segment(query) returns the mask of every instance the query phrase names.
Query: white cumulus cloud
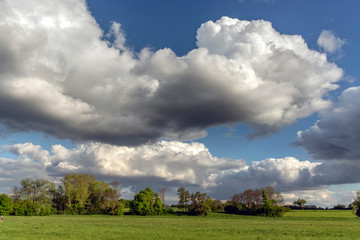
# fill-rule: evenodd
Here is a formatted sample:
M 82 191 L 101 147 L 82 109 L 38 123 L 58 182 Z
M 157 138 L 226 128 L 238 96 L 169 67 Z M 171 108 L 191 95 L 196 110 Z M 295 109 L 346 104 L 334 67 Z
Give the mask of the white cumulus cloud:
M 192 191 L 204 191 L 214 198 L 229 199 L 234 193 L 239 193 L 249 188 L 261 188 L 269 185 L 285 194 L 286 200 L 291 202 L 295 198 L 306 198 L 309 203 L 321 206 L 328 206 L 334 203 L 336 199 L 341 203 L 345 201 L 351 201 L 351 197 L 344 192 L 326 197 L 326 195 L 319 195 L 328 185 L 337 185 L 349 183 L 356 183 L 360 181 L 359 175 L 360 167 L 353 161 L 348 164 L 340 162 L 323 163 L 319 162 L 301 161 L 293 157 L 276 158 L 270 158 L 260 161 L 255 161 L 248 164 L 243 160 L 214 157 L 203 144 L 195 142 L 191 143 L 184 143 L 176 141 L 161 141 L 156 143 L 134 147 L 118 146 L 108 144 L 96 143 L 81 144 L 72 149 L 68 149 L 61 145 L 53 145 L 51 151 L 43 150 L 41 146 L 28 143 L 3 146 L 4 150 L 17 155 L 18 159 L 0 158 L 1 166 L 0 173 L 3 179 L 0 184 L 0 192 L 10 192 L 11 188 L 19 184 L 21 180 L 27 177 L 34 178 L 43 178 L 57 181 L 69 173 L 81 173 L 94 175 L 97 179 L 107 181 L 118 180 L 127 191 L 136 192 L 146 187 L 150 187 L 156 190 L 165 187 L 169 196 L 176 196 L 176 188 L 185 187 Z M 297 192 L 296 196 L 290 195 Z M 319 205 L 319 201 L 324 203 Z
M 82 144 L 73 149 L 67 149 L 61 145 L 56 145 L 52 146 L 51 153 L 41 148 L 40 146 L 29 143 L 12 145 L 4 147 L 6 150 L 19 156 L 21 160 L 26 159 L 42 163 L 48 174 L 54 176 L 63 176 L 68 173 L 89 173 L 101 177 L 113 177 L 118 179 L 125 184 L 148 184 L 148 179 L 157 179 L 164 185 L 179 185 L 183 183 L 189 186 L 194 185 L 201 187 L 206 187 L 213 184 L 209 177 L 214 172 L 231 169 L 238 169 L 245 166 L 245 162 L 241 160 L 235 160 L 223 158 L 219 158 L 212 156 L 204 145 L 199 143 L 185 143 L 173 141 L 160 141 L 155 144 L 138 146 L 139 147 L 122 147 L 106 144 L 96 143 Z
M 333 191 L 326 188 L 318 188 L 320 189 L 294 191 L 288 192 L 283 194 L 284 199 L 286 199 L 286 204 L 292 205 L 295 200 L 302 199 L 306 199 L 306 205 L 315 205 L 318 207 L 327 207 L 331 208 L 339 204 L 342 204 L 346 206 L 353 201 L 353 194 L 349 191 Z
M 335 36 L 332 31 L 327 30 L 323 30 L 319 36 L 317 43 L 325 52 L 333 54 L 334 53 L 340 51 L 343 46 L 346 42 L 346 40 L 340 38 Z
M 39 131 L 56 137 L 77 140 L 88 140 L 121 145 L 137 145 L 163 139 L 195 139 L 205 136 L 207 127 L 219 125 L 250 124 L 255 131 L 253 136 L 261 136 L 275 132 L 281 128 L 324 108 L 330 104 L 322 97 L 338 86 L 334 84 L 342 78 L 342 70 L 334 64 L 327 62 L 325 55 L 308 48 L 301 36 L 280 34 L 266 21 L 244 21 L 224 17 L 215 22 L 209 21 L 200 26 L 197 35 L 197 47 L 184 56 L 178 56 L 170 49 L 166 48 L 153 52 L 146 48 L 138 54 L 126 47 L 126 36 L 119 23 L 113 22 L 109 33 L 104 33 L 90 13 L 84 0 L 57 1 L 53 0 L 5 0 L 0 3 L 0 12 L 2 20 L 0 27 L 0 123 L 9 131 Z

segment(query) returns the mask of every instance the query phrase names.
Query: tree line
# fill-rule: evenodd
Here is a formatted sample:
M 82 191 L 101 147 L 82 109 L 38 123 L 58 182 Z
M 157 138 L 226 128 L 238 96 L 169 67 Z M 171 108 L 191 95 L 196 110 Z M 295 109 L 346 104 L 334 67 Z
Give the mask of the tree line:
M 57 186 L 51 181 L 42 179 L 32 180 L 28 178 L 21 180 L 20 187 L 14 187 L 11 198 L 5 194 L 0 194 L 0 215 L 41 216 L 55 214 L 100 214 L 119 215 L 124 213 L 124 203 L 119 201 L 120 193 L 120 184 L 114 181 L 109 185 L 109 183 L 97 181 L 94 176 L 86 174 L 69 174 L 61 179 L 61 183 Z
M 20 182 L 20 187 L 15 187 L 10 197 L 5 194 L 0 194 L 0 215 L 33 216 L 41 216 L 55 214 L 84 215 L 89 214 L 97 214 L 120 215 L 125 214 L 125 208 L 129 209 L 128 213 L 138 215 L 159 215 L 166 214 L 189 215 L 196 215 L 205 216 L 214 211 L 221 211 L 230 214 L 252 215 L 274 217 L 281 217 L 289 208 L 283 206 L 284 200 L 283 196 L 271 186 L 255 189 L 248 189 L 240 193 L 234 194 L 231 199 L 224 203 L 218 199 L 213 200 L 207 193 L 195 192 L 197 193 L 191 193 L 182 186 L 177 191 L 178 199 L 178 203 L 170 207 L 165 204 L 165 188 L 160 189 L 159 194 L 155 192 L 150 188 L 146 188 L 135 195 L 133 200 L 128 200 L 120 199 L 121 186 L 118 182 L 114 181 L 109 184 L 103 181 L 97 181 L 94 176 L 86 174 L 67 174 L 60 182 L 57 187 L 53 182 L 41 179 L 33 180 L 28 178 L 24 179 Z M 352 204 L 354 213 L 360 217 L 360 190 Z M 306 201 L 302 199 L 298 199 L 294 204 L 303 207 Z

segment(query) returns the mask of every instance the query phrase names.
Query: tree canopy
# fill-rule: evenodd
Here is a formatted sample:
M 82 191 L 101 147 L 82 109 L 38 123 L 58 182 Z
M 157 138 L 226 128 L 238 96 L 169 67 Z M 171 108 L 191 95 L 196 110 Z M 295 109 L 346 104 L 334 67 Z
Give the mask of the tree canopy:
M 13 203 L 11 199 L 5 194 L 0 194 L 0 215 L 10 215 L 11 212 L 13 208 Z
M 306 204 L 306 200 L 304 199 L 299 199 L 295 201 L 292 203 L 300 208 L 304 208 L 305 204 Z
M 134 200 L 131 202 L 130 206 L 130 210 L 133 214 L 146 216 L 147 215 L 158 215 L 162 214 L 163 210 L 163 206 L 162 202 L 157 193 L 154 193 L 152 189 L 148 187 L 144 190 L 140 191 L 139 193 L 134 196 Z

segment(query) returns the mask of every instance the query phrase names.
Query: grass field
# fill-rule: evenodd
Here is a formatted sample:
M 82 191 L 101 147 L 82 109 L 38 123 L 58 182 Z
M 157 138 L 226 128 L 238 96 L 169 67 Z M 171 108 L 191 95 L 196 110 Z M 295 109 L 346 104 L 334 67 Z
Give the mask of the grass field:
M 97 239 L 223 239 L 360 239 L 360 218 L 356 218 L 350 211 L 293 211 L 288 213 L 282 218 L 271 218 L 230 215 L 219 213 L 214 213 L 207 217 L 177 216 L 163 216 L 151 217 L 129 216 L 60 216 L 38 217 L 26 217 L 6 216 L 4 222 L 0 224 L 0 239 Z

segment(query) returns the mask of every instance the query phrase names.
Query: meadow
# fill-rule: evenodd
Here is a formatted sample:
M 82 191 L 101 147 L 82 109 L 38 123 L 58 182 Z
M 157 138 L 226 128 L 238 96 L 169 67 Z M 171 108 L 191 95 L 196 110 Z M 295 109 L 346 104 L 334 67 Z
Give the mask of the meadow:
M 206 217 L 194 216 L 154 216 L 148 217 L 124 215 L 120 216 L 97 215 L 91 216 L 77 216 L 61 215 L 29 217 L 13 216 L 5 216 L 4 222 L 0 223 L 0 239 L 98 239 L 214 239 L 360 239 L 360 218 L 356 218 L 350 211 L 333 210 L 329 211 L 321 210 L 299 210 L 287 213 L 283 218 L 272 218 L 249 216 L 230 215 L 222 213 L 213 213 Z

